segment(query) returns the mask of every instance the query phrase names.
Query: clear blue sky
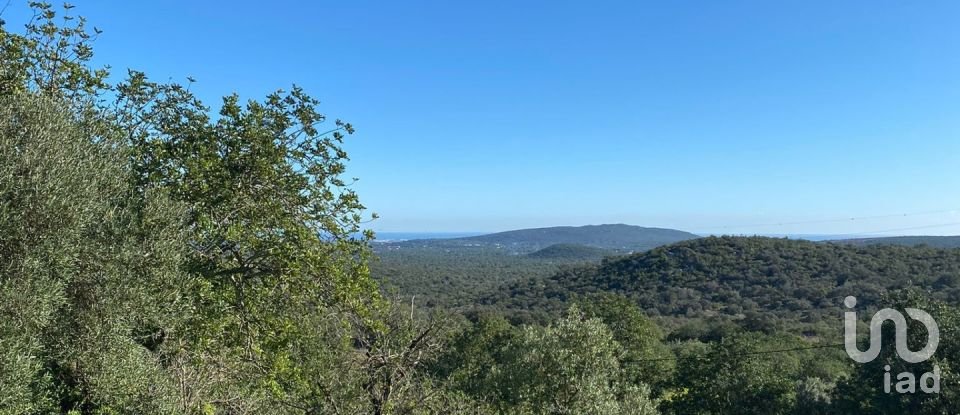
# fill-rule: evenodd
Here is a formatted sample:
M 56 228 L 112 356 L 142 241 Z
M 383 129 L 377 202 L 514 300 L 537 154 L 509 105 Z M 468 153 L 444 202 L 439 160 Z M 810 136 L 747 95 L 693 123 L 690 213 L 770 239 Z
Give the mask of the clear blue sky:
M 105 31 L 96 45 L 99 62 L 113 64 L 116 73 L 133 66 L 159 79 L 196 77 L 194 88 L 209 104 L 233 90 L 250 99 L 295 82 L 322 99 L 327 114 L 355 123 L 357 131 L 347 146 L 351 155 L 350 174 L 361 179 L 356 187 L 366 204 L 383 217 L 372 226 L 381 231 L 491 231 L 525 227 L 619 222 L 702 231 L 719 227 L 960 209 L 960 1 L 767 1 L 585 2 L 534 1 L 432 2 L 305 1 L 209 2 L 189 1 L 117 2 L 75 0 L 76 10 Z M 959 213 L 946 213 L 785 226 L 733 226 L 723 231 L 773 233 L 853 233 L 960 222 Z M 23 23 L 26 2 L 14 0 L 3 16 L 11 26 Z M 960 234 L 959 225 L 887 233 Z

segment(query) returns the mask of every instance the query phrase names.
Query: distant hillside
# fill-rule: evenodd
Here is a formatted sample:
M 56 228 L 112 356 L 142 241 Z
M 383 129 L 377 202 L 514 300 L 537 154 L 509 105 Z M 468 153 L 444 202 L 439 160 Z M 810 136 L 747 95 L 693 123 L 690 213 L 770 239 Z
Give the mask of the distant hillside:
M 889 245 L 912 246 L 925 245 L 937 248 L 960 248 L 960 236 L 899 236 L 895 237 L 862 238 L 839 240 L 833 242 L 860 246 L 877 245 Z
M 779 321 L 801 322 L 840 321 L 842 299 L 848 295 L 856 296 L 864 308 L 876 303 L 882 293 L 891 289 L 913 287 L 932 290 L 931 296 L 956 303 L 960 298 L 960 250 L 951 250 L 881 245 L 866 247 L 758 237 L 709 237 L 679 243 L 632 255 L 607 259 L 600 264 L 562 270 L 547 278 L 529 278 L 511 283 L 481 301 L 486 305 L 507 311 L 523 319 L 537 319 L 563 309 L 568 301 L 576 296 L 596 292 L 617 292 L 635 300 L 649 315 L 684 319 L 694 317 L 754 318 L 768 323 Z
M 577 261 L 598 260 L 615 254 L 615 252 L 601 248 L 576 244 L 555 244 L 526 255 L 531 258 L 568 261 Z
M 429 239 L 375 243 L 374 250 L 380 260 L 371 265 L 373 275 L 387 288 L 405 296 L 415 296 L 426 304 L 450 306 L 472 305 L 480 295 L 491 291 L 503 284 L 522 279 L 547 277 L 570 263 L 598 260 L 605 256 L 648 250 L 666 244 L 697 238 L 697 235 L 675 230 L 622 225 L 599 225 L 594 226 L 527 229 L 468 237 L 441 239 Z
M 464 238 L 471 241 L 509 245 L 535 245 L 545 247 L 556 244 L 576 244 L 608 249 L 629 250 L 646 250 L 667 244 L 696 238 L 700 236 L 686 232 L 672 229 L 652 228 L 620 224 L 609 224 L 574 227 L 566 226 L 517 230 Z
M 696 238 L 700 236 L 686 232 L 672 229 L 652 228 L 620 224 L 609 224 L 574 227 L 567 226 L 516 230 L 463 238 L 418 240 L 413 240 L 400 243 L 400 246 L 434 246 L 447 248 L 452 247 L 482 247 L 487 246 L 503 248 L 512 253 L 528 253 L 557 244 L 575 244 L 627 252 L 648 250 L 663 245 Z

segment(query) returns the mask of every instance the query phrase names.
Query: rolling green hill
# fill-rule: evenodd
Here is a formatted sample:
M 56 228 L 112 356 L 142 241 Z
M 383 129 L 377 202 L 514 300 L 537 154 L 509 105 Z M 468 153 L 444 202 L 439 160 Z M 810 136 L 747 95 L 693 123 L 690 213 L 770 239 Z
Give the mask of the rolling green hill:
M 956 303 L 960 300 L 960 250 L 882 245 L 862 247 L 840 244 L 825 244 L 806 241 L 755 237 L 709 237 L 665 246 L 647 252 L 607 259 L 599 263 L 563 270 L 546 278 L 528 278 L 511 283 L 480 301 L 488 306 L 511 313 L 519 320 L 544 318 L 562 309 L 574 297 L 597 292 L 615 292 L 631 298 L 651 316 L 661 316 L 665 319 L 716 318 L 735 320 L 756 320 L 754 324 L 815 323 L 828 319 L 838 324 L 842 298 L 855 295 L 863 308 L 877 303 L 884 292 L 893 289 L 912 287 L 930 290 L 932 297 Z

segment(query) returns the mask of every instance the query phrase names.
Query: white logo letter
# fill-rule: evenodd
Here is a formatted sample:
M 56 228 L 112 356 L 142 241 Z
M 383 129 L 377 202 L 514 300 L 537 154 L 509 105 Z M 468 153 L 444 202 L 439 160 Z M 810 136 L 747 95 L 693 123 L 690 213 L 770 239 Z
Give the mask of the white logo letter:
M 896 335 L 896 349 L 900 358 L 910 363 L 917 363 L 929 359 L 936 351 L 939 341 L 939 333 L 938 326 L 929 314 L 919 309 L 907 308 L 907 314 L 913 319 L 921 322 L 926 328 L 928 333 L 927 344 L 920 350 L 915 352 L 910 350 L 907 344 L 907 323 L 902 313 L 893 309 L 886 308 L 877 312 L 870 321 L 870 338 L 868 350 L 862 353 L 857 346 L 857 319 L 856 312 L 850 311 L 844 313 L 844 344 L 847 354 L 855 361 L 859 363 L 866 363 L 875 359 L 879 354 L 882 343 L 882 324 L 888 320 L 894 322 Z M 852 309 L 856 304 L 856 298 L 848 295 L 843 302 L 846 307 Z

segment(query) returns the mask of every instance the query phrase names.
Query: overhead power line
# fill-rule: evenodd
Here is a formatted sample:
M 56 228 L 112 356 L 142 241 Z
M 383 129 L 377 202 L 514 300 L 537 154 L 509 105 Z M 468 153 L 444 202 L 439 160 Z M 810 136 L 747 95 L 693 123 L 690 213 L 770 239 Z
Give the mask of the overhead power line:
M 960 225 L 960 222 L 953 222 L 951 223 L 947 223 L 930 225 L 901 228 L 880 230 L 865 232 L 863 234 L 895 232 L 911 230 L 924 229 L 943 227 L 952 226 L 956 226 Z
M 923 216 L 947 213 L 955 213 L 960 212 L 960 208 L 943 210 L 918 212 L 869 216 L 851 217 L 817 220 L 774 222 L 733 225 L 727 225 L 700 227 L 699 229 L 728 229 L 745 228 L 768 227 L 830 223 L 851 222 L 881 219 Z M 940 225 L 934 225 L 929 227 L 935 227 L 952 225 L 954 224 L 944 224 Z M 887 230 L 887 232 L 898 231 L 896 230 Z M 886 231 L 877 231 L 877 233 L 882 232 Z

